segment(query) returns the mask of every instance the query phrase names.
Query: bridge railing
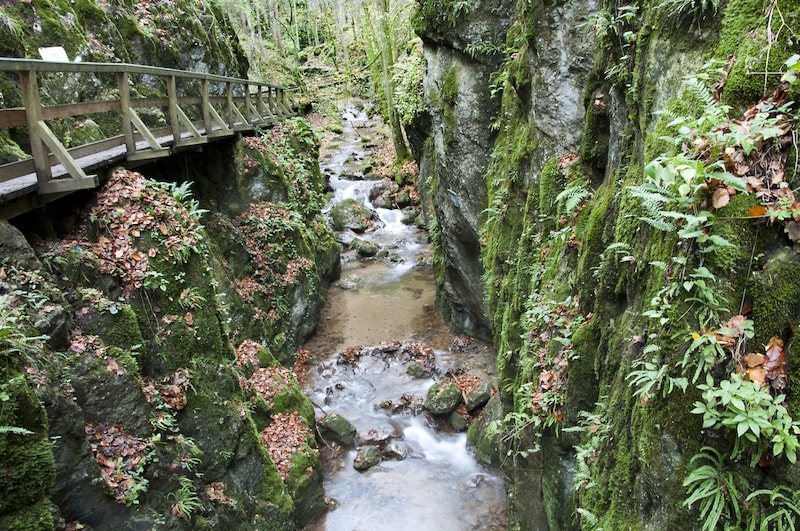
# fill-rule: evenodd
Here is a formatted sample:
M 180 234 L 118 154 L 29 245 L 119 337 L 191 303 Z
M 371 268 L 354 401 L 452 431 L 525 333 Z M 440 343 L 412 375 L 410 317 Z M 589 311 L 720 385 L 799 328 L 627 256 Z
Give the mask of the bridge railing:
M 170 155 L 173 151 L 205 143 L 212 138 L 232 135 L 237 131 L 248 130 L 277 118 L 283 118 L 294 114 L 288 89 L 265 82 L 163 68 L 120 63 L 55 62 L 29 59 L 0 58 L 0 71 L 16 72 L 19 77 L 23 107 L 0 109 L 0 129 L 27 126 L 30 145 L 29 159 L 0 166 L 0 185 L 35 172 L 36 180 L 18 193 L 58 194 L 98 186 L 97 175 L 87 175 L 87 170 L 110 163 L 115 156 L 130 161 L 151 159 Z M 43 106 L 40 88 L 42 77 L 53 74 L 87 74 L 113 79 L 114 90 L 108 90 L 109 98 L 98 101 L 78 101 L 64 104 Z M 117 113 L 122 134 L 68 149 L 48 125 L 47 121 L 69 118 L 87 117 L 98 113 Z M 134 75 L 147 78 L 149 88 L 156 79 L 166 87 L 166 95 L 154 97 L 139 97 L 137 87 L 131 87 Z M 160 108 L 168 125 L 159 128 L 148 126 L 140 115 L 142 109 Z M 116 147 L 118 155 L 109 155 Z M 92 155 L 104 160 L 92 161 Z

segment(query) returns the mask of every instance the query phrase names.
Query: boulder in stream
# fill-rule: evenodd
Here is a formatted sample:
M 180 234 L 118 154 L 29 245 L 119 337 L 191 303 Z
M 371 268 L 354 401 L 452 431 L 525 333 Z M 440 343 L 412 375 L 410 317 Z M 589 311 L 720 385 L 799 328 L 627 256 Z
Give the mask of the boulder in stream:
M 442 379 L 432 385 L 429 389 L 426 398 L 424 406 L 428 411 L 434 415 L 446 415 L 453 411 L 461 402 L 463 398 L 461 391 L 453 381 L 448 379 Z
M 354 461 L 353 466 L 356 470 L 363 471 L 379 464 L 382 459 L 382 454 L 380 448 L 374 445 L 367 445 L 358 449 L 356 457 Z
M 395 435 L 387 432 L 379 428 L 371 428 L 366 433 L 357 433 L 357 442 L 358 446 L 380 446 L 382 447 L 390 441 Z
M 335 204 L 330 213 L 334 229 L 339 230 L 349 229 L 357 233 L 362 233 L 372 226 L 374 217 L 374 213 L 362 203 L 352 198 L 347 198 L 340 202 Z
M 471 413 L 483 406 L 488 402 L 492 395 L 492 383 L 488 380 L 483 379 L 465 394 L 465 401 L 467 410 Z
M 411 453 L 409 446 L 404 441 L 393 439 L 387 443 L 382 452 L 383 456 L 388 459 L 392 459 L 401 460 L 407 458 Z
M 356 434 L 356 429 L 346 418 L 336 413 L 332 413 L 317 421 L 317 425 L 320 436 L 328 443 L 335 443 L 346 448 L 351 445 Z
M 359 238 L 354 238 L 350 244 L 353 249 L 357 252 L 359 256 L 368 257 L 372 257 L 377 255 L 381 248 L 377 245 Z

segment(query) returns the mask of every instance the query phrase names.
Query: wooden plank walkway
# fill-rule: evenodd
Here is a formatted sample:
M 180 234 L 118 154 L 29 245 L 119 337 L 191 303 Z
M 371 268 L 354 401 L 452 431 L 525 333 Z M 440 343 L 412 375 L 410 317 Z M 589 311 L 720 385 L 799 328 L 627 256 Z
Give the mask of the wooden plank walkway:
M 63 63 L 33 60 L 0 58 L 0 71 L 19 73 L 24 108 L 0 109 L 0 128 L 27 126 L 31 144 L 30 159 L 0 166 L 0 217 L 7 219 L 39 207 L 75 191 L 99 186 L 98 174 L 118 164 L 132 166 L 163 157 L 261 127 L 295 114 L 287 89 L 264 82 L 137 65 L 110 63 Z M 117 98 L 102 101 L 82 102 L 46 107 L 40 104 L 39 77 L 54 73 L 115 74 Z M 48 125 L 48 120 L 70 117 L 82 117 L 99 113 L 117 113 L 124 134 L 67 150 Z M 166 97 L 132 98 L 132 75 L 142 75 L 151 80 L 159 77 L 166 88 Z M 147 126 L 136 111 L 142 108 L 161 108 L 170 125 L 155 130 Z M 186 110 L 192 111 L 200 120 L 191 120 Z M 181 95 L 178 80 L 185 89 Z M 152 93 L 152 80 L 148 87 Z

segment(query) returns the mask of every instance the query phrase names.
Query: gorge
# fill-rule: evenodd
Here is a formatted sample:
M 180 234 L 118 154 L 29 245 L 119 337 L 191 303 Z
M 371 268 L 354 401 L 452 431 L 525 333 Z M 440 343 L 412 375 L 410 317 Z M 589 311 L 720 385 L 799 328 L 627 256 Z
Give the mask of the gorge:
M 398 78 L 369 85 L 391 127 L 392 105 L 413 111 L 399 116 L 419 170 L 419 179 L 390 164 L 386 182 L 419 196 L 418 222 L 431 238 L 436 308 L 455 335 L 494 345 L 497 393 L 465 437 L 475 457 L 504 474 L 507 516 L 493 512 L 471 528 L 547 529 L 789 529 L 800 520 L 796 370 L 800 354 L 794 336 L 800 305 L 797 180 L 797 86 L 800 5 L 786 0 L 602 1 L 422 0 L 415 5 L 397 2 L 421 42 L 393 50 L 396 65 L 418 53 L 414 104 Z M 321 398 L 294 375 L 308 369 L 297 352 L 317 329 L 329 285 L 342 280 L 340 252 L 358 253 L 353 240 L 336 236 L 327 203 L 329 178 L 319 169 L 319 141 L 344 133 L 333 112 L 290 119 L 256 135 L 238 138 L 219 150 L 190 153 L 158 165 L 116 170 L 102 187 L 0 225 L 0 336 L 4 371 L 0 382 L 0 527 L 12 529 L 136 528 L 299 529 L 313 524 L 326 509 L 317 420 Z M 256 48 L 230 25 L 235 7 L 225 1 L 100 2 L 35 0 L 4 8 L 2 54 L 34 57 L 39 46 L 62 44 L 70 57 L 112 59 L 244 76 Z M 310 28 L 306 57 L 289 82 L 328 68 L 349 69 L 359 55 L 330 35 L 336 66 L 318 66 Z M 348 70 L 338 83 L 353 91 L 365 71 L 376 77 L 389 53 L 364 47 L 364 68 Z M 25 131 L 1 130 L 2 162 L 25 156 Z M 55 80 L 45 87 L 57 104 L 67 91 L 88 98 L 106 89 Z M 4 107 L 20 106 L 18 83 L 10 76 L 0 79 Z M 298 93 L 300 108 L 324 113 L 321 93 Z M 88 124 L 63 121 L 52 126 L 59 134 L 90 135 Z M 359 7 L 342 19 L 355 25 L 355 10 L 382 22 L 380 6 Z M 53 33 L 70 36 L 60 43 L 46 41 Z M 399 91 L 387 104 L 387 82 Z M 389 254 L 368 260 L 394 264 Z

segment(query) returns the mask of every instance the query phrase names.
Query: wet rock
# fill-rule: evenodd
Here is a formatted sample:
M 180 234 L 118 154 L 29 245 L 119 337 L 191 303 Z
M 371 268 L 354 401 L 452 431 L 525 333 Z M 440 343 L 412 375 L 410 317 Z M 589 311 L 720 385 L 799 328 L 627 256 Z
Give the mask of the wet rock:
M 363 240 L 359 238 L 354 238 L 350 244 L 354 250 L 355 249 L 359 256 L 366 257 L 373 257 L 377 255 L 380 250 L 379 246 L 367 241 Z
M 421 414 L 424 407 L 422 398 L 414 396 L 408 393 L 404 393 L 399 400 L 395 401 L 387 400 L 380 403 L 379 407 L 395 414 L 402 413 L 413 415 Z
M 395 196 L 395 203 L 398 208 L 404 208 L 410 206 L 412 202 L 410 187 L 404 186 Z
M 387 432 L 379 428 L 373 428 L 364 433 L 357 433 L 357 443 L 359 447 L 366 446 L 383 446 L 393 438 L 393 434 Z
M 383 458 L 400 460 L 404 459 L 411 455 L 411 451 L 408 445 L 404 441 L 398 440 L 390 440 L 382 450 Z
M 412 361 L 407 365 L 406 372 L 408 375 L 414 378 L 421 378 L 425 377 L 430 374 L 425 367 L 420 363 L 416 361 Z
M 340 445 L 346 447 L 351 445 L 356 434 L 356 429 L 347 419 L 341 416 L 336 413 L 332 413 L 324 417 L 317 422 L 317 425 L 320 436 L 328 443 L 334 442 Z
M 490 424 L 494 421 L 499 421 L 503 416 L 502 406 L 499 393 L 495 393 L 486 405 L 481 416 L 474 422 L 470 425 L 467 435 L 467 444 L 475 449 L 476 458 L 480 461 L 486 464 L 499 465 L 501 461 L 498 441 L 496 433 L 488 429 Z
M 401 218 L 401 222 L 406 225 L 410 225 L 415 223 L 416 219 L 418 218 L 420 214 L 419 210 L 411 207 L 403 209 L 403 217 Z
M 459 432 L 466 431 L 469 426 L 468 420 L 464 418 L 458 409 L 451 411 L 448 416 L 448 420 L 453 430 Z
M 446 379 L 442 379 L 432 385 L 429 389 L 426 398 L 424 406 L 429 412 L 435 415 L 446 415 L 455 409 L 461 402 L 463 398 L 460 390 L 453 381 Z
M 356 457 L 354 461 L 353 466 L 356 470 L 363 471 L 379 464 L 382 459 L 382 454 L 379 446 L 369 445 L 368 446 L 364 446 L 358 449 Z
M 334 229 L 339 230 L 349 229 L 357 233 L 362 233 L 372 226 L 372 222 L 374 218 L 374 213 L 362 203 L 352 198 L 348 198 L 334 205 L 331 211 L 331 217 Z
M 488 402 L 492 395 L 492 383 L 488 380 L 482 380 L 474 387 L 466 393 L 465 401 L 467 410 L 471 413 L 483 406 Z

